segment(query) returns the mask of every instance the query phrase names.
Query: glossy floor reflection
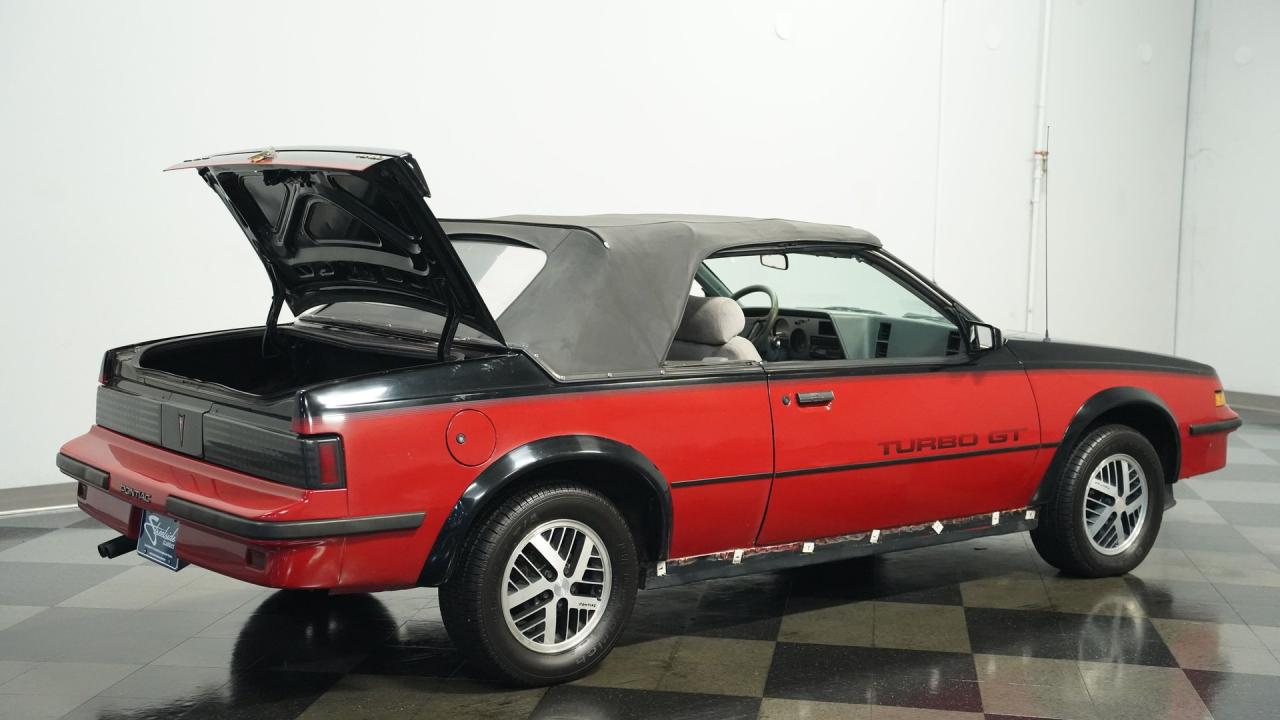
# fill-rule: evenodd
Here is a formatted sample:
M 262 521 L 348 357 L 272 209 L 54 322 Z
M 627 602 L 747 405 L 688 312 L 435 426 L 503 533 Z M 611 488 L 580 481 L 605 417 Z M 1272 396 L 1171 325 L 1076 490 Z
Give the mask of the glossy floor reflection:
M 1137 719 L 1280 718 L 1280 427 L 1252 423 L 1232 437 L 1228 469 L 1180 485 L 1159 544 L 1146 563 L 1128 577 L 1093 581 L 1064 578 L 1040 561 L 1023 535 L 903 553 L 876 559 L 642 593 L 622 644 L 594 675 L 572 685 L 536 690 L 503 689 L 475 680 L 452 646 L 440 622 L 435 591 L 427 589 L 329 598 L 267 591 L 192 568 L 174 574 L 133 557 L 100 561 L 93 548 L 110 534 L 77 512 L 0 518 L 0 718 L 238 718 L 722 718 L 862 718 L 910 720 L 1012 717 Z

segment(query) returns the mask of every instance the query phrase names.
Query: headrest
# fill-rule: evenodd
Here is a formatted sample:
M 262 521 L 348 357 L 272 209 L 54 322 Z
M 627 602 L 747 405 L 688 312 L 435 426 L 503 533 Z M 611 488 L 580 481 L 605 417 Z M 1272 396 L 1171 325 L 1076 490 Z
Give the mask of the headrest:
M 733 299 L 722 297 L 707 297 L 689 296 L 683 318 L 676 334 L 676 340 L 711 345 L 723 345 L 742 331 L 745 326 L 745 316 L 740 306 Z

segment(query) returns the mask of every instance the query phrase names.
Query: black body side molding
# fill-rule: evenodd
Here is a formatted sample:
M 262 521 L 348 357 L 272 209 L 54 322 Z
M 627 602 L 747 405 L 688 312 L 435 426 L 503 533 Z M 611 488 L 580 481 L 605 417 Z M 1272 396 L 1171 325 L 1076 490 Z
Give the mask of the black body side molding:
M 1191 424 L 1189 427 L 1189 434 L 1193 436 L 1220 433 L 1228 433 L 1240 428 L 1243 424 L 1243 420 L 1239 417 L 1231 419 L 1215 422 L 1199 424 Z
M 1145 389 L 1128 386 L 1108 388 L 1090 397 L 1077 411 L 1068 426 L 1053 458 L 1039 484 L 1030 504 L 1034 506 L 1045 503 L 1053 489 L 1053 485 L 1087 428 L 1096 420 L 1109 411 L 1128 406 L 1139 406 L 1154 411 L 1165 420 L 1174 440 L 1172 461 L 1165 482 L 1170 483 L 1176 482 L 1181 462 L 1181 441 L 1177 423 L 1167 405 L 1156 395 Z
M 419 578 L 419 584 L 429 586 L 442 584 L 451 576 L 454 563 L 464 541 L 476 519 L 504 487 L 536 470 L 560 463 L 578 460 L 603 461 L 624 466 L 644 479 L 659 499 L 660 527 L 659 561 L 667 557 L 672 519 L 670 486 L 664 476 L 653 463 L 635 448 L 613 440 L 587 435 L 568 435 L 541 439 L 513 449 L 486 467 L 463 493 L 440 530 Z

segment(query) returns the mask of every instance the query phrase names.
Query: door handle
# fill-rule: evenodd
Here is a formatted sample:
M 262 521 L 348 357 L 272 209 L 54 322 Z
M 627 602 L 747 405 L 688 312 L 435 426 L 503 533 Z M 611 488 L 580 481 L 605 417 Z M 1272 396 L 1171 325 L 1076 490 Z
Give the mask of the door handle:
M 796 400 L 799 405 L 803 406 L 824 405 L 828 405 L 834 401 L 834 392 L 829 390 L 824 391 L 802 392 L 796 394 Z

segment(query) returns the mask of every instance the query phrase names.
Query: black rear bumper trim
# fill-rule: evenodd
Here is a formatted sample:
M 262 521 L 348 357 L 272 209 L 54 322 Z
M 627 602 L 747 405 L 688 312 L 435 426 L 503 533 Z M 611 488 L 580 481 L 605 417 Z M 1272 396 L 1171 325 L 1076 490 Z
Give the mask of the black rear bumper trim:
M 103 489 L 109 489 L 109 473 L 98 469 L 77 460 L 63 453 L 58 453 L 56 460 L 56 465 L 59 470 L 70 477 Z
M 333 537 L 417 529 L 425 519 L 425 512 L 317 520 L 287 521 L 261 521 L 238 516 L 175 497 L 169 497 L 165 504 L 165 511 L 173 517 L 208 527 L 239 537 L 257 540 L 285 540 Z
M 1191 436 L 1220 433 L 1226 433 L 1231 432 L 1239 428 L 1243 425 L 1243 420 L 1238 417 L 1232 419 L 1209 423 L 1199 424 L 1191 424 L 1189 427 L 1189 432 Z

